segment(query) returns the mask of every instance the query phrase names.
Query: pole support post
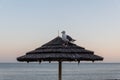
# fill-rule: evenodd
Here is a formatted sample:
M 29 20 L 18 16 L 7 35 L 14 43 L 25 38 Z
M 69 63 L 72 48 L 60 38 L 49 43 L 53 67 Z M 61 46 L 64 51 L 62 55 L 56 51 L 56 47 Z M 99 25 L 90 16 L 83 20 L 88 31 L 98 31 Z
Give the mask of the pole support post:
M 58 70 L 58 80 L 62 80 L 62 61 L 59 61 Z

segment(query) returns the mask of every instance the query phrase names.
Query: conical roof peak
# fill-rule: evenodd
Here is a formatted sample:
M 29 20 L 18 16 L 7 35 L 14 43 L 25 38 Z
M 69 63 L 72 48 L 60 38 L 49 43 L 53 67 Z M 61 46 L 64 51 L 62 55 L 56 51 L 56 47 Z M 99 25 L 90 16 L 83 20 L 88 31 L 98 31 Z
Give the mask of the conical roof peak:
M 59 48 L 63 49 L 67 49 L 69 48 L 72 49 L 76 49 L 74 48 L 79 49 L 84 49 L 84 48 L 77 45 L 73 43 L 69 42 L 66 43 L 63 39 L 62 41 L 62 38 L 59 36 L 57 36 L 57 37 L 48 42 L 35 50 L 44 49 L 59 49 L 57 48 L 61 49 Z

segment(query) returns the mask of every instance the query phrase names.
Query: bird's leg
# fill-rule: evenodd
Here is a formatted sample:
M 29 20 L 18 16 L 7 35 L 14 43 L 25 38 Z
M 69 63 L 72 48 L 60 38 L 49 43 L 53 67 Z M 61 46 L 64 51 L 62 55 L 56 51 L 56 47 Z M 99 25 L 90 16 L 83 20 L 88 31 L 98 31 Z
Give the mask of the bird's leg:
M 61 45 L 65 46 L 66 44 L 65 43 L 67 42 L 65 42 Z
M 63 44 L 63 46 L 67 47 L 68 43 L 66 40 Z
M 65 47 L 69 46 L 68 45 L 68 41 L 65 42 Z
M 65 46 L 65 43 L 63 43 L 63 46 Z

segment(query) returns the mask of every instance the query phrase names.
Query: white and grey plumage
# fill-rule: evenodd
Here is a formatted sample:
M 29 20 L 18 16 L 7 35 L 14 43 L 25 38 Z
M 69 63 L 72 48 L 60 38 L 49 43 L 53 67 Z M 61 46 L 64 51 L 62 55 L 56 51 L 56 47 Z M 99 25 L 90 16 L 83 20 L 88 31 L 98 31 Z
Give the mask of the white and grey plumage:
M 65 34 L 65 31 L 60 32 L 62 33 L 62 39 L 65 41 L 70 42 L 74 42 L 75 40 L 70 37 L 70 36 Z

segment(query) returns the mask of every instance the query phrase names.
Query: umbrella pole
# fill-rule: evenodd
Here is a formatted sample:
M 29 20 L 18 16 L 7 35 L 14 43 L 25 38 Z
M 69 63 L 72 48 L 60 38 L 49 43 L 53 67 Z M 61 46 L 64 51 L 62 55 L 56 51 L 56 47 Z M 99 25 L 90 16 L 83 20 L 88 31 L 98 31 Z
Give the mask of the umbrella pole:
M 59 61 L 59 65 L 58 68 L 59 66 L 58 70 L 59 68 L 58 76 L 58 80 L 62 80 L 62 61 Z

